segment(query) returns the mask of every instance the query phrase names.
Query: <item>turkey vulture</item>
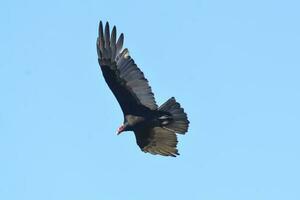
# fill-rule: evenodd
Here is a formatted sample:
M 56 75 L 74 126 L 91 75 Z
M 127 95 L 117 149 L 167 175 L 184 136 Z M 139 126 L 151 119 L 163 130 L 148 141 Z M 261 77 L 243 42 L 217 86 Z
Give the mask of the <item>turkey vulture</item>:
M 186 114 L 174 97 L 171 98 L 159 107 L 157 106 L 150 86 L 142 71 L 138 68 L 134 61 L 130 56 L 127 48 L 123 48 L 124 34 L 122 33 L 117 40 L 116 26 L 114 26 L 110 34 L 109 24 L 107 21 L 104 31 L 102 23 L 100 20 L 99 29 L 99 33 L 96 44 L 99 64 L 105 80 L 121 107 L 124 117 L 123 125 L 119 128 L 117 134 L 119 134 L 124 131 L 133 131 L 138 145 L 142 151 L 165 156 L 174 156 L 179 155 L 177 148 L 177 138 L 176 133 L 183 134 L 187 132 L 189 124 Z

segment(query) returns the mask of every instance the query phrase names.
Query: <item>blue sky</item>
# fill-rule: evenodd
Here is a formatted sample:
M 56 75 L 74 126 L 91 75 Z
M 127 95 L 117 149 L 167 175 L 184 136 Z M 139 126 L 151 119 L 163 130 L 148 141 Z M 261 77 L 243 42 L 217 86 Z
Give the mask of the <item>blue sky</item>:
M 11 200 L 80 200 L 119 199 L 138 200 L 163 199 L 248 200 L 283 199 L 300 200 L 300 122 L 300 67 L 300 52 L 299 1 L 257 1 L 225 1 L 209 0 L 164 1 L 89 1 L 12 1 L 1 2 L 0 11 L 1 32 L 0 85 L 1 98 L 0 103 L 0 199 Z M 125 45 L 150 82 L 159 105 L 173 95 L 180 102 L 187 112 L 191 122 L 189 132 L 184 136 L 179 136 L 179 150 L 182 155 L 174 159 L 144 154 L 139 150 L 132 132 L 116 136 L 115 131 L 122 121 L 122 113 L 117 102 L 105 83 L 98 66 L 95 44 L 99 20 L 108 21 L 113 25 L 117 25 L 118 32 L 125 32 Z

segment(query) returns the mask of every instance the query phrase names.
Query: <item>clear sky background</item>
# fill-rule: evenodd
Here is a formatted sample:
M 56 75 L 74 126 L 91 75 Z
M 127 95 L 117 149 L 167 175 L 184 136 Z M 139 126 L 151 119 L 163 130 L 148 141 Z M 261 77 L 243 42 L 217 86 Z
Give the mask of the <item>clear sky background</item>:
M 11 1 L 0 2 L 0 93 L 0 200 L 7 200 L 150 200 L 181 199 L 210 200 L 265 200 L 300 199 L 300 55 L 300 2 L 295 0 L 277 1 L 200 0 L 172 1 L 104 1 L 100 0 L 84 1 L 35 1 L 31 0 Z M 189 132 L 179 138 L 180 157 L 175 158 L 155 156 L 141 152 L 135 142 L 134 135 L 129 132 L 116 137 L 115 131 L 123 120 L 121 109 L 104 81 L 98 65 L 95 45 L 99 20 L 108 21 L 113 25 L 117 25 L 118 32 L 125 32 L 125 45 L 150 82 L 159 105 L 174 95 L 185 109 L 191 122 Z

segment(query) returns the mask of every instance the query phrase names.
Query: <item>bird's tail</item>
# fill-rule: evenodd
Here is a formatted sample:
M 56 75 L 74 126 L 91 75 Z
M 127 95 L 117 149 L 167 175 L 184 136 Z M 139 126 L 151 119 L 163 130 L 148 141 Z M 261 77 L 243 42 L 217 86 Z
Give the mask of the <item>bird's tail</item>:
M 174 97 L 171 98 L 166 101 L 166 102 L 159 107 L 159 111 L 161 111 L 169 113 L 171 116 L 172 117 L 168 119 L 168 116 L 162 116 L 160 117 L 162 121 L 162 126 L 168 129 L 178 133 L 183 134 L 188 131 L 189 121 L 187 115 L 184 111 L 185 110 L 179 106 L 181 105 L 177 102 L 176 101 Z

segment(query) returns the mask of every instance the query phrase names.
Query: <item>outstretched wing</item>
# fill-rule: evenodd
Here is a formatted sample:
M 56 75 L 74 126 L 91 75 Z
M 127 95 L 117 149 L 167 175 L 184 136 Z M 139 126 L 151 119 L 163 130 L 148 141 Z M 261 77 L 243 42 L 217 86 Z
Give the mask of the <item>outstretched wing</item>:
M 102 23 L 100 20 L 99 29 L 99 35 L 97 39 L 97 46 L 98 60 L 104 77 L 108 85 L 118 101 L 124 114 L 138 114 L 146 110 L 157 110 L 157 105 L 155 101 L 154 96 L 146 78 L 144 77 L 143 73 L 137 66 L 134 61 L 129 55 L 128 49 L 122 49 L 124 37 L 122 33 L 116 42 L 116 27 L 114 26 L 110 35 L 109 23 L 108 25 L 108 21 L 105 26 L 105 31 L 103 34 L 103 28 Z
M 153 128 L 135 131 L 136 140 L 138 145 L 141 149 L 142 151 L 147 152 L 148 152 L 155 155 L 158 154 L 165 156 L 171 156 L 176 157 L 176 155 L 179 155 L 177 148 L 176 150 L 177 143 L 178 143 L 176 134 L 172 131 L 161 127 L 155 127 Z

